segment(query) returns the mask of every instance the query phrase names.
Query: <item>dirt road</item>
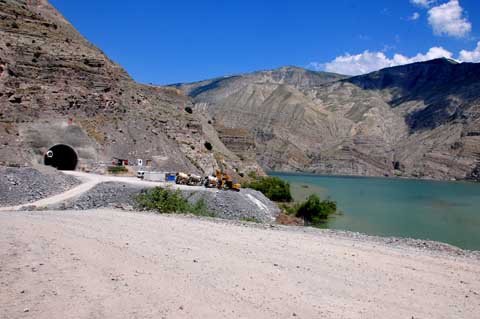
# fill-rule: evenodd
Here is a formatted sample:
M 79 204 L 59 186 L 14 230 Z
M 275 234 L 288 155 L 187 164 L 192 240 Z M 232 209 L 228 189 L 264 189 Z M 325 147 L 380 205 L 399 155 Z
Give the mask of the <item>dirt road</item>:
M 60 203 L 78 196 L 90 190 L 100 183 L 105 182 L 117 182 L 149 187 L 154 187 L 158 186 L 163 187 L 169 187 L 175 189 L 183 189 L 203 191 L 214 191 L 214 190 L 199 186 L 194 186 L 178 185 L 173 183 L 144 181 L 134 177 L 121 177 L 106 175 L 101 175 L 75 171 L 63 171 L 64 174 L 73 176 L 83 183 L 65 192 L 31 203 L 8 207 L 0 207 L 0 211 L 10 211 L 19 210 L 23 207 L 28 206 L 46 207 L 46 206 Z
M 0 318 L 290 318 L 480 318 L 480 263 L 478 259 L 440 255 L 432 251 L 393 246 L 372 240 L 360 240 L 322 232 L 307 232 L 297 229 L 251 227 L 232 223 L 181 217 L 104 210 L 81 212 L 10 212 L 0 214 Z

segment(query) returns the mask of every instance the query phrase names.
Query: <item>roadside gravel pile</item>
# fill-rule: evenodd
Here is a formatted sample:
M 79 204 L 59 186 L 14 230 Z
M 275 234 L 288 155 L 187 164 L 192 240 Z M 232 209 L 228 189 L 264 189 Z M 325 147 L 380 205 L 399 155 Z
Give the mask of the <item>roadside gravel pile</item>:
M 36 169 L 32 168 L 22 168 L 4 167 L 0 166 L 0 206 L 11 206 L 30 203 L 41 199 L 61 193 L 81 183 L 76 178 L 66 175 L 61 172 L 49 167 L 44 167 Z
M 51 207 L 51 209 L 72 210 L 86 210 L 100 208 L 120 208 L 128 210 L 131 210 L 137 205 L 133 197 L 141 192 L 144 187 L 125 183 L 115 182 L 105 182 L 97 185 L 89 191 L 74 199 Z
M 191 204 L 203 199 L 209 210 L 214 213 L 218 217 L 225 219 L 234 219 L 232 220 L 249 219 L 264 223 L 274 222 L 276 217 L 280 214 L 280 209 L 260 192 L 250 189 L 242 189 L 241 192 L 215 190 L 206 192 L 194 192 L 184 191 L 182 192 Z
M 182 194 L 191 203 L 195 203 L 203 199 L 210 211 L 220 218 L 237 220 L 246 219 L 261 222 L 274 222 L 275 218 L 280 212 L 277 206 L 269 200 L 261 193 L 257 191 L 249 189 L 242 189 L 241 192 L 227 191 L 221 191 L 209 189 L 199 191 L 182 190 Z M 105 182 L 98 185 L 79 197 L 68 202 L 49 207 L 49 209 L 74 210 L 86 210 L 100 208 L 121 208 L 127 210 L 133 210 L 136 205 L 134 195 L 140 194 L 145 187 L 144 186 L 115 182 Z

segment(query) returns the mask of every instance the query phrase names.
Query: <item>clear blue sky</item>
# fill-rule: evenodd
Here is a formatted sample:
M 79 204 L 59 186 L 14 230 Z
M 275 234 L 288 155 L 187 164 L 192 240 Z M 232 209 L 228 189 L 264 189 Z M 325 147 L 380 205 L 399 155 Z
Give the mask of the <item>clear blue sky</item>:
M 471 30 L 459 36 L 447 30 L 440 34 L 428 21 L 428 10 L 453 0 L 439 0 L 427 7 L 415 5 L 409 0 L 342 0 L 330 1 L 308 0 L 283 1 L 279 0 L 170 1 L 154 0 L 84 0 L 80 1 L 64 0 L 50 0 L 54 6 L 89 40 L 99 47 L 111 58 L 120 64 L 139 82 L 161 84 L 200 80 L 218 76 L 274 68 L 285 65 L 308 66 L 317 61 L 319 69 L 325 68 L 323 64 L 347 53 L 359 54 L 365 51 L 382 52 L 389 58 L 398 53 L 408 57 L 427 52 L 430 48 L 440 46 L 452 53 L 456 59 L 461 49 L 474 50 L 479 40 L 477 31 L 480 24 L 480 0 L 461 0 L 457 3 L 464 11 L 461 19 L 471 25 Z M 411 19 L 416 11 L 418 19 Z M 427 4 L 428 0 L 416 0 Z

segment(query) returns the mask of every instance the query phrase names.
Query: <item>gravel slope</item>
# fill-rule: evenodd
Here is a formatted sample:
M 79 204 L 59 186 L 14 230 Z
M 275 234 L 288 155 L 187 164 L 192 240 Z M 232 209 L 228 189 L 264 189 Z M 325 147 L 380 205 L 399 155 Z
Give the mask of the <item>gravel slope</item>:
M 262 222 L 274 222 L 276 217 L 280 212 L 278 207 L 261 193 L 250 189 L 242 189 L 241 192 L 226 191 L 222 191 L 214 189 L 197 188 L 195 191 L 181 189 L 182 194 L 190 203 L 194 204 L 201 200 L 205 202 L 209 211 L 213 213 L 217 217 L 227 219 L 232 219 L 253 218 L 257 221 Z M 123 208 L 128 210 L 132 210 L 138 205 L 133 197 L 148 189 L 147 186 L 121 182 L 102 182 L 86 192 L 75 198 L 62 203 L 48 206 L 48 209 L 55 210 L 59 209 L 64 210 L 72 209 L 79 210 L 83 210 L 103 208 Z M 173 188 L 177 185 L 169 185 Z
M 102 182 L 86 192 L 75 198 L 59 204 L 49 206 L 48 208 L 54 210 L 58 209 L 63 210 L 73 209 L 76 210 L 84 210 L 100 208 L 108 208 L 123 207 L 131 209 L 138 204 L 134 201 L 134 196 L 140 194 L 145 187 L 126 183 L 116 182 Z
M 37 169 L 33 168 L 17 168 L 0 166 L 0 206 L 5 206 L 25 204 L 29 203 L 64 192 L 80 184 L 80 181 L 73 176 L 67 175 L 52 168 L 46 167 L 42 167 Z
M 46 212 L 13 212 L 0 214 L 0 267 L 1 275 L 0 318 L 291 318 L 477 318 L 480 311 L 480 259 L 402 245 L 389 244 L 363 236 L 355 238 L 329 232 L 265 226 L 253 227 L 231 222 L 141 213 L 129 213 L 113 210 Z
M 139 193 L 144 189 L 156 187 L 161 187 L 180 190 L 193 204 L 199 200 L 204 199 L 209 209 L 218 217 L 229 219 L 254 218 L 261 222 L 273 222 L 280 211 L 278 207 L 261 193 L 250 189 L 242 189 L 241 192 L 221 191 L 200 186 L 193 186 L 179 185 L 162 182 L 152 182 L 140 180 L 134 177 L 122 177 L 92 174 L 76 171 L 61 172 L 55 171 L 61 177 L 67 177 L 72 179 L 82 181 L 82 184 L 65 192 L 29 203 L 29 205 L 20 205 L 3 207 L 0 203 L 0 211 L 23 210 L 34 210 L 38 208 L 45 208 L 53 210 L 76 209 L 82 210 L 113 207 L 114 208 L 123 207 L 130 210 L 135 204 L 132 196 Z M 24 189 L 28 189 L 28 181 L 24 181 L 18 185 Z

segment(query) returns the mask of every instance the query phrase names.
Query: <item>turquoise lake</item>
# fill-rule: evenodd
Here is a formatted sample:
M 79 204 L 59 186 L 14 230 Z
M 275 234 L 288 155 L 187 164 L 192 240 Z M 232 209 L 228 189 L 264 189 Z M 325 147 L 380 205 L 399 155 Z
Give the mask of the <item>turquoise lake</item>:
M 473 250 L 480 250 L 480 184 L 461 182 L 445 182 L 399 179 L 330 176 L 303 174 L 275 173 L 268 173 L 273 176 L 277 176 L 287 181 L 291 184 L 293 194 L 296 200 L 302 200 L 312 193 L 316 193 L 323 199 L 329 198 L 337 202 L 341 214 L 333 217 L 326 224 L 327 228 L 359 232 L 371 235 L 405 237 L 433 240 L 448 243 L 461 248 Z

